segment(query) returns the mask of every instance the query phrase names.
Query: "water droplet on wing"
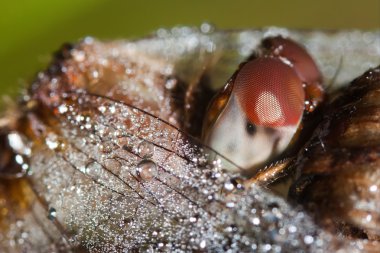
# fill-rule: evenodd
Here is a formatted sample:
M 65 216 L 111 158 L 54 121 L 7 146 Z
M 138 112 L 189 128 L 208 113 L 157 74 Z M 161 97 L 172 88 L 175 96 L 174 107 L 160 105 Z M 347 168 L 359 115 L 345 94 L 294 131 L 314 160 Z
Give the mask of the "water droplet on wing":
M 138 152 L 141 157 L 146 158 L 151 158 L 153 156 L 154 152 L 154 145 L 151 143 L 146 141 L 142 141 L 138 146 Z
M 136 168 L 136 172 L 139 178 L 140 178 L 145 181 L 149 181 L 156 177 L 158 172 L 157 171 L 157 167 L 155 163 L 151 160 L 147 159 L 144 159 L 140 162 L 139 162 Z
M 48 216 L 47 216 L 49 220 L 53 220 L 51 221 L 55 220 L 57 213 L 56 209 L 52 207 L 50 208 L 49 208 L 48 212 Z

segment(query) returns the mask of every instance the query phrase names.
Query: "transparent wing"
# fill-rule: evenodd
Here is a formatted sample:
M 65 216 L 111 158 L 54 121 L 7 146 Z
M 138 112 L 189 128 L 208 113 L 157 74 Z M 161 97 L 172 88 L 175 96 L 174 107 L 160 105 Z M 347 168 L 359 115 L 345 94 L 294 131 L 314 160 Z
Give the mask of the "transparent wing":
M 108 98 L 79 93 L 68 96 L 62 103 L 69 109 L 63 113 L 51 108 L 57 121 L 50 122 L 46 129 L 47 136 L 34 151 L 37 155 L 33 156 L 31 161 L 32 171 L 30 178 L 34 189 L 50 209 L 55 211 L 54 222 L 59 223 L 72 245 L 85 247 L 91 252 L 95 251 L 113 252 L 137 250 L 198 250 L 219 251 L 229 249 L 235 251 L 261 249 L 271 246 L 290 250 L 301 249 L 308 250 L 312 247 L 326 247 L 331 246 L 330 238 L 313 225 L 312 221 L 300 211 L 295 210 L 280 199 L 259 188 L 244 189 L 235 177 L 222 171 L 219 164 L 220 158 L 217 153 L 206 150 L 174 127 L 143 111 Z M 322 243 L 310 244 L 304 240 L 305 234 Z

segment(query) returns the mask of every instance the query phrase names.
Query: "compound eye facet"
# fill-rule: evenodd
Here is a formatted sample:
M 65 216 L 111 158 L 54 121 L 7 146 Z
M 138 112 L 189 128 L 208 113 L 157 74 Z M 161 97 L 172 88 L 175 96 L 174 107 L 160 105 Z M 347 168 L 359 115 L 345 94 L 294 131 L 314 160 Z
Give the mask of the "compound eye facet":
M 303 47 L 292 40 L 288 38 L 284 38 L 280 36 L 275 37 L 270 37 L 263 40 L 262 45 L 266 51 L 265 53 L 276 57 L 281 57 L 286 60 L 290 62 L 297 73 L 300 77 L 302 81 L 308 83 L 306 84 L 321 83 L 322 81 L 322 76 L 315 62 L 307 51 Z
M 275 128 L 285 126 L 294 126 L 299 124 L 303 114 L 305 96 L 301 80 L 292 68 L 276 58 L 267 57 L 263 57 L 245 63 L 238 72 L 234 81 L 234 85 L 233 92 L 244 113 L 249 121 L 256 125 Z

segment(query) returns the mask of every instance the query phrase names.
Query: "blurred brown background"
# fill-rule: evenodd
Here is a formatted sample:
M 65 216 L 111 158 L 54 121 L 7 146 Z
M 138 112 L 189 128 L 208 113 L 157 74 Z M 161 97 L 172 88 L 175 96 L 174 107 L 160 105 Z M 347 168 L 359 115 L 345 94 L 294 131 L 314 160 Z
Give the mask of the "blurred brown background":
M 315 28 L 332 29 L 357 28 L 362 29 L 380 29 L 380 0 L 363 0 L 359 1 L 341 0 L 331 1 L 327 0 L 311 1 L 238 1 L 214 0 L 206 1 L 182 1 L 166 0 L 156 1 L 96 0 L 67 0 L 63 1 L 41 0 L 32 1 L 28 0 L 2 1 L 0 5 L 0 32 L 1 36 L 0 45 L 0 94 L 15 94 L 32 79 L 36 72 L 46 66 L 50 59 L 52 52 L 59 48 L 63 42 L 74 41 L 88 35 L 103 39 L 131 38 L 148 34 L 161 27 L 169 27 L 177 25 L 186 25 L 197 26 L 206 21 L 214 24 L 218 28 L 251 28 L 275 25 L 294 28 L 317 29 Z

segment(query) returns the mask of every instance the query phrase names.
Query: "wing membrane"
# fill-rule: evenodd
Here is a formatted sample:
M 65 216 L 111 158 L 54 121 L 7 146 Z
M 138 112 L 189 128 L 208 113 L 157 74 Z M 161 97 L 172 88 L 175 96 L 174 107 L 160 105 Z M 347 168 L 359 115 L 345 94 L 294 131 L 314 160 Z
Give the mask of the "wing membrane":
M 280 236 L 278 229 L 282 229 L 284 236 L 293 238 L 293 243 L 306 233 L 328 240 L 324 234 L 317 229 L 307 216 L 299 216 L 301 212 L 294 210 L 281 200 L 258 188 L 246 190 L 240 188 L 233 180 L 236 175 L 227 174 L 221 170 L 218 154 L 206 151 L 177 129 L 161 120 L 143 111 L 105 97 L 83 93 L 69 95 L 63 102 L 69 109 L 63 114 L 53 108 L 58 124 L 51 124 L 47 131 L 49 136 L 59 135 L 59 144 L 50 146 L 43 144 L 34 151 L 41 154 L 31 161 L 33 172 L 31 179 L 37 187 L 36 192 L 52 207 L 57 211 L 57 220 L 62 226 L 70 238 L 71 243 L 83 245 L 90 251 L 106 251 L 163 249 L 170 250 L 200 250 L 206 248 L 210 250 L 234 249 L 239 250 L 251 250 L 253 245 L 264 248 L 266 243 L 278 243 L 286 248 L 302 247 L 309 248 L 307 244 L 294 246 L 268 234 L 275 233 Z M 151 171 L 153 177 L 142 177 L 137 170 L 140 162 L 150 160 L 155 166 Z M 301 221 L 304 226 L 297 232 L 289 232 L 289 226 L 293 226 Z M 252 222 L 255 217 L 263 224 L 258 227 L 254 227 Z M 143 153 L 140 145 L 145 145 L 143 150 L 151 150 L 150 154 Z M 115 113 L 102 113 L 103 107 Z

